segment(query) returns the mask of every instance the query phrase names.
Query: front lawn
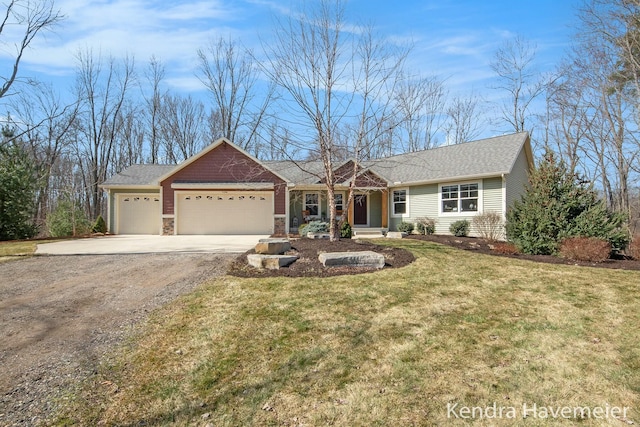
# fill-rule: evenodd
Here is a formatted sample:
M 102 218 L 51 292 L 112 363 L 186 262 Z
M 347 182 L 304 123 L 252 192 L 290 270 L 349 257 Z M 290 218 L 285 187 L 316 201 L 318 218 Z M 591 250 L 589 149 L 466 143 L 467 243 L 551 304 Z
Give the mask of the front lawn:
M 38 244 L 49 243 L 55 241 L 55 239 L 51 240 L 26 240 L 12 241 L 0 242 L 0 262 L 16 259 L 16 257 L 32 256 L 35 252 Z
M 97 376 L 85 385 L 58 420 L 58 424 L 99 425 L 194 425 L 233 426 L 268 425 L 309 426 L 386 426 L 466 424 L 472 420 L 459 419 L 473 410 L 475 425 L 585 425 L 623 425 L 640 421 L 640 272 L 546 264 L 471 253 L 424 241 L 406 240 L 387 242 L 412 250 L 418 259 L 409 266 L 367 274 L 324 278 L 241 278 L 228 276 L 212 282 L 154 314 L 141 333 L 103 363 Z M 592 410 L 590 419 L 562 418 L 559 409 L 579 407 Z M 606 417 L 596 418 L 598 407 L 608 411 Z M 502 407 L 502 418 L 496 417 Z

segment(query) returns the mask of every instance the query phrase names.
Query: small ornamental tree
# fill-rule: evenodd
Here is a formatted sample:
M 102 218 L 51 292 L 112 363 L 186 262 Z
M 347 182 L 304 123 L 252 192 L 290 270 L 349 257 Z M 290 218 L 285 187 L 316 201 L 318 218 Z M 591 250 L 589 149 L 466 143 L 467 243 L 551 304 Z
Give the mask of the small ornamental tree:
M 608 241 L 614 249 L 623 249 L 629 240 L 623 227 L 625 215 L 609 212 L 603 202 L 594 191 L 570 174 L 563 163 L 555 160 L 552 152 L 547 151 L 537 169 L 531 174 L 528 187 L 520 201 L 516 201 L 507 214 L 506 232 L 508 240 L 514 243 L 521 252 L 532 254 L 556 254 L 561 240 L 570 237 L 596 237 Z

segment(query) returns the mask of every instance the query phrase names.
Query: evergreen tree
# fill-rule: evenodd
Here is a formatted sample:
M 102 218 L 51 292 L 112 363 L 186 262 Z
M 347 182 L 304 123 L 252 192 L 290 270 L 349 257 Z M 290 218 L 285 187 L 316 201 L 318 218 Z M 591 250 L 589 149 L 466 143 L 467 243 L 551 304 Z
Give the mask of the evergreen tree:
M 19 145 L 11 144 L 0 145 L 0 240 L 8 240 L 28 238 L 32 237 L 38 232 L 34 222 L 37 199 L 38 177 L 35 164 L 25 151 Z
M 507 214 L 506 232 L 508 237 L 523 253 L 538 254 L 555 254 L 561 241 L 568 237 L 594 237 L 609 241 L 614 249 L 623 249 L 628 241 L 627 234 L 623 228 L 625 216 L 621 214 L 609 212 L 604 203 L 593 190 L 589 188 L 568 171 L 563 162 L 557 162 L 551 152 L 547 151 L 538 168 L 531 174 L 527 190 L 520 201 L 516 201 Z

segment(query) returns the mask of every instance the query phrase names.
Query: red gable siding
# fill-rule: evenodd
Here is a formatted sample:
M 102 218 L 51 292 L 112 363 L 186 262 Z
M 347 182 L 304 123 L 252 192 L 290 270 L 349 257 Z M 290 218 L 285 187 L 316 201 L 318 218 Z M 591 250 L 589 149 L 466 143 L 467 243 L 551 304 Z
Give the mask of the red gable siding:
M 274 209 L 275 214 L 285 214 L 286 188 L 286 182 L 240 151 L 224 142 L 190 164 L 181 169 L 161 182 L 163 198 L 163 214 L 174 214 L 174 190 L 170 185 L 175 182 L 188 183 L 250 183 L 266 182 L 275 184 Z

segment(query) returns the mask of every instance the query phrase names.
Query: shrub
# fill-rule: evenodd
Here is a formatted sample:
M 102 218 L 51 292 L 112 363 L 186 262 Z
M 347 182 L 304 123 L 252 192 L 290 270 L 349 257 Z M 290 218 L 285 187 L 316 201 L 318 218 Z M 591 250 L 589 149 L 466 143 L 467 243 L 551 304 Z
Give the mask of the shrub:
M 625 215 L 609 212 L 604 203 L 593 190 L 577 180 L 575 175 L 569 172 L 563 162 L 556 162 L 552 153 L 548 151 L 535 171 L 531 174 L 528 187 L 521 200 L 514 203 L 513 208 L 507 212 L 506 233 L 508 240 L 514 242 L 522 252 L 533 254 L 557 254 L 560 241 L 569 237 L 595 237 L 608 241 L 615 250 L 623 250 L 629 238 L 623 228 Z
M 470 222 L 467 220 L 459 220 L 454 222 L 450 225 L 449 229 L 452 234 L 457 237 L 464 237 L 468 235 L 470 226 Z
M 513 244 L 508 242 L 496 242 L 491 245 L 491 250 L 497 253 L 505 255 L 514 255 L 519 253 L 519 251 L 517 247 Z
M 409 222 L 404 222 L 404 221 L 397 225 L 397 231 L 402 232 L 409 234 L 413 233 L 414 228 L 414 224 Z
M 632 257 L 637 260 L 640 260 L 640 235 L 636 234 L 631 241 L 627 249 L 627 253 Z
M 107 227 L 102 215 L 99 215 L 94 224 L 92 230 L 95 233 L 106 233 L 107 231 Z
M 299 235 L 304 237 L 307 233 L 308 223 L 302 223 L 298 228 L 298 233 Z
M 348 239 L 352 237 L 352 228 L 349 223 L 346 220 L 342 225 L 340 231 L 340 237 Z
M 472 224 L 480 237 L 489 240 L 494 241 L 499 239 L 502 237 L 504 229 L 502 216 L 500 213 L 493 211 L 487 211 L 473 217 Z
M 83 209 L 77 204 L 68 200 L 61 200 L 53 211 L 47 217 L 46 222 L 49 233 L 52 237 L 59 237 L 74 236 L 86 234 L 91 231 L 91 225 Z
M 427 217 L 416 218 L 416 226 L 418 233 L 426 235 L 430 235 L 435 233 L 435 220 Z
M 324 233 L 328 232 L 329 228 L 329 224 L 325 222 L 319 221 L 312 221 L 307 224 L 306 232 L 305 230 L 305 235 L 310 232 L 311 233 Z
M 607 260 L 610 256 L 612 248 L 611 244 L 607 241 L 599 238 L 591 237 L 570 237 L 562 241 L 559 248 L 559 252 L 562 257 L 577 261 L 600 262 Z
M 38 173 L 35 163 L 25 150 L 18 145 L 4 144 L 0 141 L 0 240 L 8 240 L 30 238 L 37 234 L 38 229 L 33 220 L 37 204 L 37 191 L 39 184 Z M 5 126 L 2 131 L 8 130 Z

